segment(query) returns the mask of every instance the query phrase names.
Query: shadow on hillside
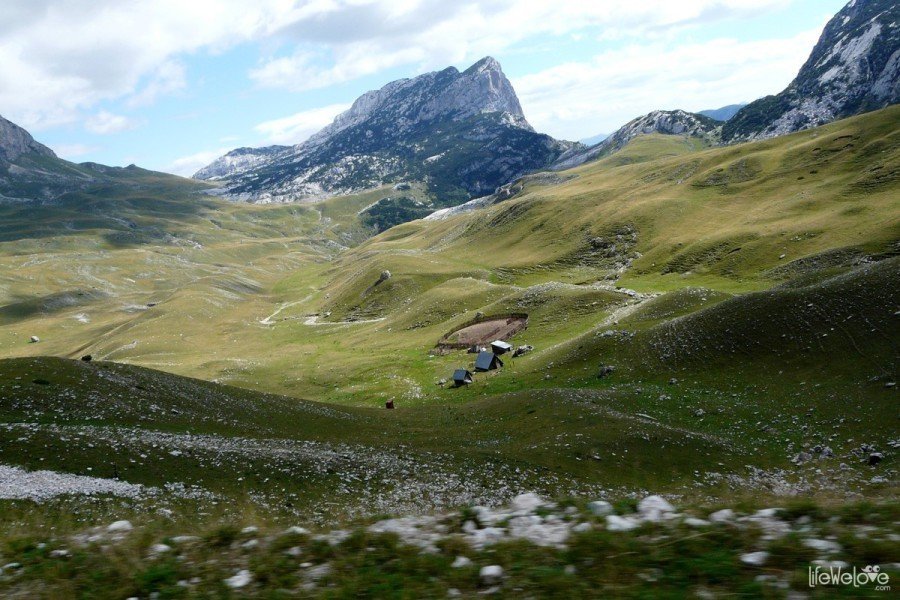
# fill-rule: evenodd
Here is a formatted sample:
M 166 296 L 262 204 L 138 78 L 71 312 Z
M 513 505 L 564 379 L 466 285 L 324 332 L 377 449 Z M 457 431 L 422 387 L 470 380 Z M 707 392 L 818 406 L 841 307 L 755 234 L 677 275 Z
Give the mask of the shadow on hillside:
M 75 289 L 42 296 L 19 296 L 12 302 L 0 307 L 0 324 L 9 324 L 25 320 L 40 314 L 52 314 L 71 308 L 86 305 L 109 297 L 108 293 L 97 290 L 83 290 Z

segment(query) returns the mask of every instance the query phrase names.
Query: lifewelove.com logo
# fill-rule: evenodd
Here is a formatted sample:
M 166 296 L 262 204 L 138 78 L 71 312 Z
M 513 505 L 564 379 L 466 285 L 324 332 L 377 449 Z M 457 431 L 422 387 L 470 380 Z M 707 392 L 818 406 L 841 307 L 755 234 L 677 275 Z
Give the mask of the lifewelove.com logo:
M 886 572 L 882 572 L 879 565 L 870 565 L 858 570 L 855 566 L 850 569 L 839 567 L 809 567 L 809 587 L 814 588 L 820 586 L 851 586 L 857 588 L 870 587 L 877 591 L 891 591 L 890 578 Z

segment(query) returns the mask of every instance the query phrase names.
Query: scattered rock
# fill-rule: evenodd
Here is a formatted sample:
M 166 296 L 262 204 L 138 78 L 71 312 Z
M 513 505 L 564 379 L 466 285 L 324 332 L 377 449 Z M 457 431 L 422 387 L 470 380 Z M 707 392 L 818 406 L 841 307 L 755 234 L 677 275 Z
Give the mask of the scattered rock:
M 331 573 L 331 565 L 327 563 L 324 563 L 310 568 L 306 571 L 305 576 L 309 579 L 316 581 L 321 579 L 325 577 Z
M 133 526 L 130 521 L 126 520 L 120 520 L 112 523 L 107 527 L 107 531 L 113 533 L 124 532 L 128 532 L 132 530 Z
M 612 506 L 609 502 L 601 500 L 597 500 L 589 503 L 588 508 L 593 515 L 598 516 L 604 516 L 612 514 L 614 512 Z
M 600 379 L 604 378 L 610 375 L 615 371 L 615 367 L 610 365 L 605 365 L 600 367 L 597 374 L 597 378 Z
M 194 542 L 200 540 L 200 536 L 184 535 L 176 536 L 171 538 L 171 541 L 177 544 L 181 544 Z
M 239 571 L 233 576 L 224 580 L 224 583 L 229 587 L 233 589 L 239 589 L 248 585 L 252 580 L 252 575 L 249 570 L 244 569 Z
M 36 343 L 40 342 L 40 341 L 39 337 L 35 336 L 31 336 L 29 341 L 31 342 L 29 343 Z
M 702 527 L 706 527 L 710 525 L 710 522 L 705 520 L 694 517 L 689 517 L 684 519 L 684 523 L 688 526 L 698 528 Z
M 606 526 L 608 531 L 628 531 L 636 528 L 640 525 L 635 519 L 613 515 L 606 515 Z
M 468 557 L 464 556 L 457 556 L 453 563 L 451 565 L 452 568 L 462 568 L 467 567 L 472 565 L 472 561 Z
M 674 507 L 662 497 L 657 495 L 652 495 L 641 500 L 638 506 L 638 510 L 644 519 L 651 521 L 659 521 L 675 511 Z
M 809 453 L 804 451 L 795 455 L 791 460 L 792 463 L 799 466 L 811 460 L 812 460 L 813 456 Z
M 870 466 L 874 466 L 880 463 L 884 458 L 883 453 L 879 452 L 873 452 L 869 454 L 867 461 Z
M 541 497 L 533 493 L 527 493 L 516 496 L 512 501 L 512 506 L 515 510 L 529 513 L 533 513 L 534 511 L 545 503 Z
M 733 510 L 729 509 L 723 509 L 713 513 L 709 515 L 709 520 L 716 523 L 726 523 L 731 521 L 735 518 L 735 514 Z
M 386 281 L 392 277 L 392 275 L 390 271 L 389 270 L 385 270 L 381 272 L 381 273 L 378 280 L 378 283 L 382 283 Z
M 163 554 L 171 551 L 173 549 L 168 545 L 161 543 L 151 545 L 150 550 L 151 554 Z
M 489 566 L 482 567 L 479 574 L 480 580 L 482 584 L 490 586 L 502 582 L 503 576 L 504 575 L 502 567 L 498 565 L 487 565 Z
M 829 540 L 811 538 L 803 540 L 803 544 L 807 547 L 823 553 L 835 553 L 840 552 L 841 548 L 840 544 Z
M 531 345 L 519 345 L 515 350 L 513 354 L 513 358 L 524 355 L 534 350 L 534 347 Z
M 753 566 L 762 566 L 767 560 L 769 556 L 769 553 L 765 551 L 758 551 L 744 554 L 740 557 L 741 562 Z

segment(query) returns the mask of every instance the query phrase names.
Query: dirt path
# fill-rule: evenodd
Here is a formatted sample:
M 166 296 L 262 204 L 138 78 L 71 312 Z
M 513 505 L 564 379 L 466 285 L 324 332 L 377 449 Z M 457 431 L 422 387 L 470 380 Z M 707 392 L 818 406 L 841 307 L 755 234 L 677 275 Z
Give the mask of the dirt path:
M 262 325 L 266 325 L 266 326 L 275 324 L 275 322 L 271 320 L 284 310 L 290 307 L 307 302 L 312 296 L 311 294 L 300 300 L 295 301 L 282 304 L 277 310 L 270 315 L 258 321 Z

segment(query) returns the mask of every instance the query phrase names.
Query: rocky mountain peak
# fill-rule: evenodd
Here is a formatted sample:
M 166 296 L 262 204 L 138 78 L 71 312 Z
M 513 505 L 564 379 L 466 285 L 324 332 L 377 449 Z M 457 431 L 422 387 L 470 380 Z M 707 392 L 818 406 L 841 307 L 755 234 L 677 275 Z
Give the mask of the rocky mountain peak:
M 467 69 L 464 74 L 475 73 L 479 72 L 492 71 L 503 72 L 500 64 L 493 56 L 485 56 Z
M 49 148 L 35 141 L 31 135 L 26 130 L 12 122 L 0 116 L 0 160 L 9 162 L 14 161 L 22 155 L 31 153 L 44 156 L 56 157 L 55 153 Z
M 377 90 L 368 91 L 354 101 L 351 108 L 337 116 L 332 123 L 310 138 L 305 144 L 318 145 L 341 132 L 369 121 L 395 121 L 394 134 L 400 134 L 427 121 L 449 118 L 458 121 L 479 113 L 499 112 L 508 114 L 512 123 L 522 128 L 531 129 L 525 118 L 519 101 L 511 84 L 504 74 L 498 60 L 488 56 L 480 60 L 461 73 L 454 66 L 437 72 L 427 73 L 411 79 L 402 79 L 389 83 Z
M 484 195 L 525 172 L 548 165 L 572 145 L 537 133 L 529 125 L 513 88 L 496 59 L 486 56 L 462 72 L 453 67 L 389 83 L 379 89 L 366 92 L 326 127 L 302 143 L 293 146 L 234 150 L 197 172 L 194 177 L 223 181 L 222 193 L 233 198 L 259 202 L 275 202 L 322 198 L 377 186 L 389 181 L 406 180 L 423 182 L 446 203 L 461 203 L 476 195 Z
M 883 107 L 900 102 L 900 5 L 894 0 L 852 0 L 830 20 L 798 75 L 783 92 L 757 100 L 742 109 L 723 127 L 723 140 L 735 142 L 767 138 L 821 125 L 836 119 Z

